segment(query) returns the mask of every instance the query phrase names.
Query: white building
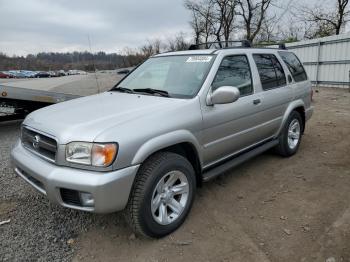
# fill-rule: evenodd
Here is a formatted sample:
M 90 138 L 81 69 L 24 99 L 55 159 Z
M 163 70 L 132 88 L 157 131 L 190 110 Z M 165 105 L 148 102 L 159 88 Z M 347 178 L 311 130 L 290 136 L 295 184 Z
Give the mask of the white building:
M 291 50 L 297 54 L 301 61 L 302 61 L 310 79 L 315 85 L 322 86 L 350 87 L 350 33 L 346 34 L 332 36 L 286 44 L 287 49 Z

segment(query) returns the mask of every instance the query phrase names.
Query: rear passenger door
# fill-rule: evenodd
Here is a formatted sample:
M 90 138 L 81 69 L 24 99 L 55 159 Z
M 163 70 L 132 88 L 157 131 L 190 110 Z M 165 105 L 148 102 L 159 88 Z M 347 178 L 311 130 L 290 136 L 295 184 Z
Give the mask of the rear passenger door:
M 262 91 L 261 97 L 261 105 L 260 107 L 261 111 L 259 115 L 260 118 L 264 123 L 265 128 L 263 129 L 264 133 L 260 135 L 266 137 L 270 137 L 276 134 L 282 123 L 283 116 L 289 103 L 293 98 L 293 90 L 291 87 L 292 80 L 288 72 L 287 76 L 281 62 L 275 54 L 264 54 L 260 53 L 258 54 L 253 54 L 253 58 L 255 62 L 260 79 Z

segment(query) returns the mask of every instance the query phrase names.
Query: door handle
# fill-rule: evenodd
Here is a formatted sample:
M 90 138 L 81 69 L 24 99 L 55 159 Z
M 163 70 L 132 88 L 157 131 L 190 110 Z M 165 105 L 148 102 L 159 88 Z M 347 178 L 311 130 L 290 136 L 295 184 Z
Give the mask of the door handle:
M 254 101 L 253 99 L 253 104 L 256 105 L 260 104 L 261 102 L 261 100 L 259 99 L 255 99 Z

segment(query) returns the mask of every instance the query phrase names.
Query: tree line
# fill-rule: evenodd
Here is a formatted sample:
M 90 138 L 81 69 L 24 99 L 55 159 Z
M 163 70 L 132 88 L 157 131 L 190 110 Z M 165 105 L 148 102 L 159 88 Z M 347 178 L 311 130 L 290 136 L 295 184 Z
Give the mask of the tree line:
M 20 70 L 47 71 L 64 70 L 77 69 L 91 72 L 95 70 L 112 70 L 118 68 L 132 67 L 142 62 L 149 57 L 160 52 L 186 50 L 190 47 L 190 41 L 186 40 L 184 34 L 180 32 L 174 36 L 166 40 L 154 39 L 147 40 L 145 44 L 138 48 L 124 48 L 121 53 L 108 53 L 102 52 L 92 53 L 87 51 L 81 52 L 68 52 L 64 53 L 54 52 L 43 52 L 36 54 L 29 54 L 25 56 L 9 56 L 0 52 L 0 71 L 11 70 Z
M 24 56 L 9 56 L 0 52 L 0 70 L 20 69 L 33 70 L 61 70 L 78 69 L 87 71 L 100 70 L 109 70 L 137 65 L 148 57 L 161 52 L 182 50 L 186 50 L 192 44 L 199 44 L 214 41 L 227 41 L 241 39 L 246 39 L 256 44 L 266 43 L 271 44 L 278 42 L 290 42 L 339 34 L 344 32 L 350 15 L 348 4 L 349 0 L 330 0 L 323 6 L 318 3 L 314 6 L 302 5 L 293 5 L 294 1 L 262 0 L 184 0 L 184 6 L 191 14 L 189 23 L 193 34 L 189 39 L 182 31 L 169 39 L 150 39 L 138 48 L 126 48 L 120 53 L 114 53 L 108 54 L 104 52 L 92 53 L 87 51 L 83 52 L 60 53 L 54 52 L 43 52 L 35 55 L 31 54 Z
M 348 0 L 331 0 L 322 5 L 320 1 L 311 6 L 306 4 L 301 5 L 299 1 L 295 3 L 291 0 L 287 1 L 267 0 L 185 0 L 185 6 L 191 13 L 191 19 L 190 23 L 192 30 L 195 43 L 200 43 L 212 41 L 225 41 L 239 39 L 246 39 L 253 43 L 288 42 L 340 34 L 345 28 L 349 18 Z
M 60 53 L 56 52 L 42 52 L 35 55 L 31 54 L 24 56 L 7 56 L 6 54 L 0 53 L 0 70 L 22 70 L 45 71 L 66 70 L 75 69 L 93 72 L 95 69 L 102 70 L 110 70 L 118 68 L 129 67 L 139 63 L 145 59 L 145 58 L 136 53 L 126 55 L 116 54 L 117 53 L 107 54 L 104 52 L 93 53 L 87 51 L 83 52 Z

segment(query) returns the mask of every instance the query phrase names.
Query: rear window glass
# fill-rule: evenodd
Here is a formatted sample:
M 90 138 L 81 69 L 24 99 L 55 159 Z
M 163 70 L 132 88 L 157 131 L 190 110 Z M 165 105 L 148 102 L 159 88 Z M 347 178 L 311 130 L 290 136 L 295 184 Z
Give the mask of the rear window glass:
M 263 89 L 266 90 L 279 87 L 286 85 L 286 79 L 284 71 L 281 65 L 274 54 L 254 54 L 253 57 L 257 66 L 262 86 Z
M 307 80 L 307 76 L 305 71 L 300 61 L 295 54 L 294 54 L 290 52 L 279 52 L 280 55 L 282 59 L 285 63 L 290 71 L 293 77 L 296 82 L 299 82 Z

